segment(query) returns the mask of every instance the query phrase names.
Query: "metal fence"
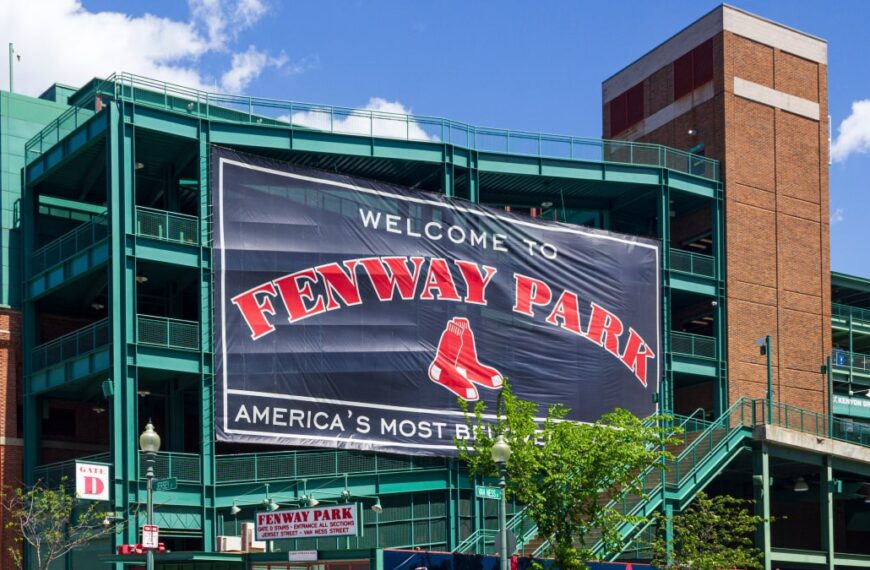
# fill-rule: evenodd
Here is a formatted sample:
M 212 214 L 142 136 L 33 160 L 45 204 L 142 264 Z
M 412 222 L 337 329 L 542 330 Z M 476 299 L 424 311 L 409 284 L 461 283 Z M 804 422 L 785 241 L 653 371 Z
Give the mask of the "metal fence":
M 855 321 L 858 320 L 870 323 L 870 310 L 865 309 L 842 304 L 832 303 L 832 317 Z
M 137 315 L 137 343 L 176 349 L 199 350 L 201 345 L 200 336 L 200 326 L 198 322 L 146 315 Z
M 28 164 L 80 126 L 84 124 L 97 113 L 86 105 L 76 105 L 68 109 L 45 127 L 35 136 L 28 141 L 25 146 L 25 159 Z
M 36 250 L 32 255 L 31 277 L 61 263 L 76 254 L 108 237 L 107 215 L 100 215 L 89 222 L 81 225 Z
M 31 372 L 49 367 L 71 358 L 86 354 L 99 347 L 107 345 L 109 341 L 109 324 L 108 319 L 104 319 L 72 332 L 46 343 L 36 346 L 31 353 Z
M 264 482 L 297 478 L 340 476 L 346 474 L 377 473 L 447 468 L 448 462 L 443 458 L 383 455 L 341 450 L 331 451 L 299 451 L 229 455 L 216 457 L 216 480 L 218 484 L 249 482 Z
M 671 248 L 670 251 L 670 270 L 705 277 L 716 278 L 716 268 L 715 259 L 713 256 Z
M 690 333 L 682 332 L 671 332 L 671 353 L 678 354 L 702 358 L 713 359 L 717 358 L 716 339 L 712 337 Z
M 158 452 L 155 457 L 154 470 L 155 477 L 159 479 L 170 478 L 177 478 L 180 483 L 201 483 L 201 456 L 197 454 L 173 452 Z M 144 478 L 147 468 L 147 462 L 145 453 L 140 453 L 140 477 Z
M 834 349 L 832 352 L 832 365 L 847 368 L 864 372 L 870 372 L 870 354 L 852 352 L 840 349 Z
M 483 152 L 493 152 L 532 157 L 617 163 L 661 167 L 715 181 L 720 179 L 719 163 L 715 160 L 655 144 L 585 138 L 473 126 L 441 118 L 390 113 L 379 111 L 302 103 L 284 100 L 210 93 L 127 73 L 114 74 L 94 87 L 94 98 L 85 98 L 90 105 L 95 98 L 118 99 L 211 120 L 334 133 L 335 134 L 443 143 Z M 55 140 L 53 133 L 62 131 L 60 124 L 68 125 L 69 119 L 62 116 L 44 129 L 27 143 L 28 160 L 33 160 Z
M 137 235 L 145 236 L 168 241 L 187 244 L 198 244 L 200 240 L 199 229 L 199 219 L 193 216 L 143 207 L 136 207 L 136 231 Z

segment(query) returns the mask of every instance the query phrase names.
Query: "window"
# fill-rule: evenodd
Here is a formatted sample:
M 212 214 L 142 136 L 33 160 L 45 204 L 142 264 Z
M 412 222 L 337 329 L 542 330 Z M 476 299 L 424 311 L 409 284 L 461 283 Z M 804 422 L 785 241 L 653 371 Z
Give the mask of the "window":
M 643 82 L 641 82 L 611 100 L 610 105 L 610 135 L 614 136 L 643 120 L 644 116 L 644 87 Z
M 673 66 L 674 88 L 674 101 L 682 97 L 713 79 L 713 44 L 712 39 L 701 44 L 675 61 Z

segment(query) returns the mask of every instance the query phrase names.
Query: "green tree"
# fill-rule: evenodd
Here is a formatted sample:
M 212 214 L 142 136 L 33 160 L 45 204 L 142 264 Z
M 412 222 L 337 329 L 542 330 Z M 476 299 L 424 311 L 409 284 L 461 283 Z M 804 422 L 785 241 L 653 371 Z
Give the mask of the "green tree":
M 749 510 L 754 501 L 723 495 L 710 497 L 701 491 L 694 499 L 690 506 L 672 518 L 673 530 L 672 554 L 669 561 L 665 528 L 665 518 L 663 514 L 657 514 L 658 531 L 653 543 L 654 565 L 667 570 L 689 569 L 696 570 L 713 570 L 737 568 L 746 569 L 762 569 L 762 552 L 754 547 L 752 537 L 758 526 L 765 521 L 763 517 L 752 515 Z
M 504 434 L 512 450 L 506 469 L 507 475 L 506 495 L 525 505 L 529 516 L 537 526 L 539 535 L 548 541 L 550 551 L 559 567 L 565 570 L 585 568 L 584 561 L 591 558 L 593 544 L 602 538 L 610 548 L 621 542 L 618 531 L 620 523 L 638 522 L 637 517 L 628 516 L 609 506 L 604 498 L 620 500 L 630 494 L 643 495 L 643 484 L 637 475 L 668 455 L 662 444 L 670 442 L 660 421 L 644 422 L 626 410 L 618 409 L 605 415 L 593 425 L 564 421 L 569 410 L 562 405 L 549 406 L 542 424 L 539 420 L 539 404 L 515 397 L 506 381 L 498 399 L 498 408 L 495 421 L 486 419 L 486 405 L 479 401 L 471 411 L 461 402 L 472 438 L 455 440 L 461 458 L 474 476 L 496 476 L 499 470 L 491 458 L 491 450 L 497 434 Z
M 105 511 L 105 507 L 97 502 L 79 500 L 70 490 L 65 477 L 58 487 L 47 487 L 41 481 L 29 488 L 23 487 L 8 491 L 3 504 L 7 517 L 6 528 L 16 529 L 15 546 L 9 548 L 9 554 L 16 568 L 23 568 L 23 547 L 30 546 L 33 559 L 31 567 L 37 570 L 47 570 L 53 561 L 57 560 L 76 548 L 104 536 L 120 532 L 124 524 Z

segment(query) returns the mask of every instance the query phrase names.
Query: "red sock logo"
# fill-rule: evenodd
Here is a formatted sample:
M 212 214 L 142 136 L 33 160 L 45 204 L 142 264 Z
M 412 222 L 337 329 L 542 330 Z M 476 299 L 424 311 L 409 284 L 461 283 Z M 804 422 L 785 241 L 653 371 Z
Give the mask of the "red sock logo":
M 449 321 L 441 336 L 434 361 L 430 365 L 428 373 L 431 380 L 447 389 L 459 397 L 467 401 L 474 401 L 479 398 L 477 390 L 465 376 L 458 371 L 457 363 L 463 347 L 463 329 L 454 322 Z
M 470 327 L 469 321 L 465 318 L 454 318 L 451 322 L 458 326 L 462 331 L 462 344 L 457 363 L 457 371 L 467 379 L 487 389 L 499 389 L 503 386 L 502 374 L 497 370 L 480 362 L 477 351 L 473 332 Z

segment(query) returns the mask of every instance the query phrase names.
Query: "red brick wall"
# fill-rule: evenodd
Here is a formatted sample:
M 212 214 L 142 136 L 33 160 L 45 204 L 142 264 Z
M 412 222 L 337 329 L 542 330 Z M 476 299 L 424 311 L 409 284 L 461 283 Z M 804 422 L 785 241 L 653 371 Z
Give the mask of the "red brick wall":
M 0 447 L 0 489 L 6 490 L 20 485 L 22 480 L 23 450 L 19 439 L 21 435 L 18 428 L 18 412 L 21 399 L 22 374 L 20 359 L 21 321 L 20 312 L 0 309 L 0 436 L 2 443 Z M 7 561 L 8 549 L 15 545 L 14 538 L 16 534 L 13 529 L 6 529 L 7 518 L 4 510 L 0 509 L 0 550 L 0 560 Z M 0 562 L 0 568 L 5 568 L 6 564 Z
M 828 143 L 826 67 L 725 31 L 714 37 L 714 66 L 713 97 L 644 136 L 630 129 L 619 136 L 657 143 L 685 150 L 703 141 L 706 155 L 722 162 L 725 197 L 729 394 L 731 402 L 742 396 L 763 397 L 766 392 L 766 366 L 754 341 L 770 333 L 774 344 L 772 351 L 775 399 L 823 413 L 827 409 L 825 379 L 818 371 L 830 349 L 830 279 L 827 150 Z M 733 78 L 737 77 L 819 103 L 820 122 L 733 95 Z M 672 63 L 644 79 L 647 115 L 673 103 Z M 610 136 L 605 103 L 604 137 Z M 697 135 L 688 135 L 689 128 L 697 130 Z

